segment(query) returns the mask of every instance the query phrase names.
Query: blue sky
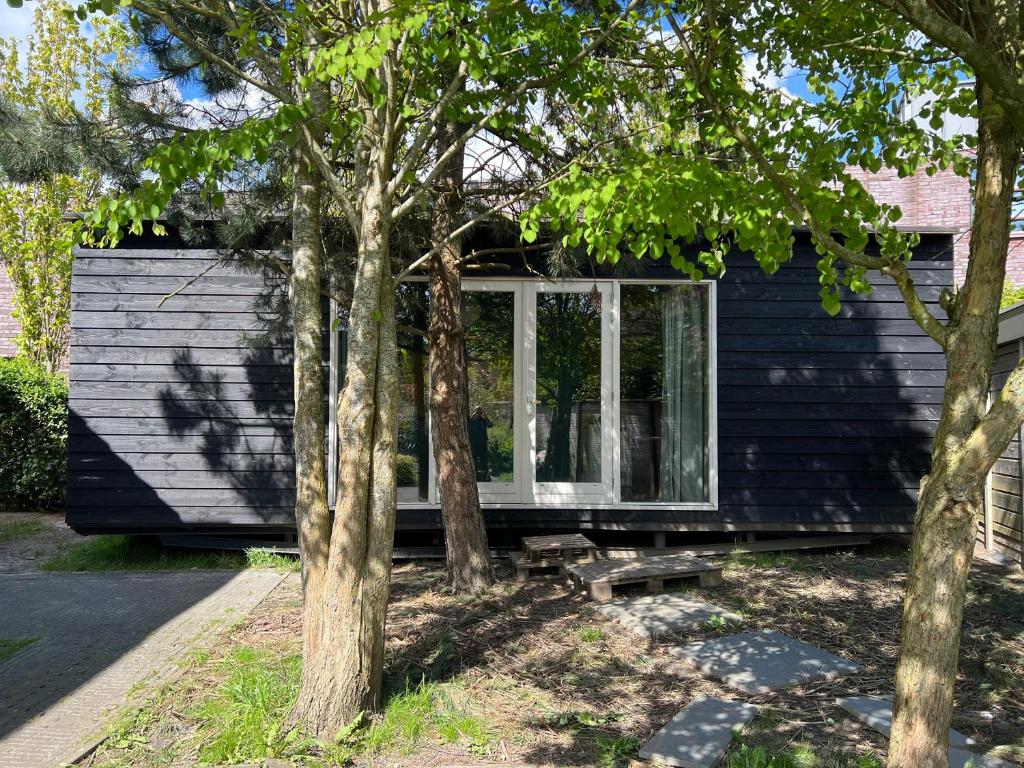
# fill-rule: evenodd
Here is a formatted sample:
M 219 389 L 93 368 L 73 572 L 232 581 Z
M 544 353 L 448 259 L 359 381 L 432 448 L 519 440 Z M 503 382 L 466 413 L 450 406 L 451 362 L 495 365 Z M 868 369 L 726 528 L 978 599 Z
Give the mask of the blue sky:
M 32 3 L 26 3 L 24 7 L 17 9 L 11 8 L 4 1 L 0 6 L 0 36 L 7 38 L 14 37 L 21 41 L 20 49 L 23 55 L 25 50 L 25 43 L 31 30 L 33 11 Z

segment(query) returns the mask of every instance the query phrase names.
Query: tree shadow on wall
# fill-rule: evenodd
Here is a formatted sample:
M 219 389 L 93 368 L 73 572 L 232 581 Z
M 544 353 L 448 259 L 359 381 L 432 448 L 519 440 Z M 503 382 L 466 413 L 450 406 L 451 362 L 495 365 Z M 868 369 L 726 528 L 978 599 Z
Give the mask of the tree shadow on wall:
M 290 341 L 280 334 L 261 340 L 263 345 L 245 350 L 239 366 L 214 366 L 197 363 L 192 349 L 179 350 L 174 357 L 173 368 L 175 384 L 164 387 L 159 394 L 159 407 L 171 435 L 183 441 L 197 439 L 196 448 L 205 463 L 206 471 L 191 473 L 191 487 L 199 500 L 218 510 L 218 522 L 228 523 L 239 515 L 257 515 L 264 523 L 293 524 L 295 490 L 292 427 L 293 410 Z

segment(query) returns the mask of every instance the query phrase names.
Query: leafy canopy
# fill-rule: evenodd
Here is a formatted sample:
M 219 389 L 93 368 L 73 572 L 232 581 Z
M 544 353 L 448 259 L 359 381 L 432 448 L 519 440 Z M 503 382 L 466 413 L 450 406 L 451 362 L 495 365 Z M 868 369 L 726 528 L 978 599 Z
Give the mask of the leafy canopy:
M 864 4 L 816 0 L 793 7 L 764 0 L 753 4 L 724 1 L 648 5 L 646 37 L 620 63 L 623 79 L 649 81 L 656 72 L 664 83 L 651 102 L 650 130 L 639 140 L 620 141 L 594 161 L 582 162 L 522 219 L 524 238 L 532 241 L 548 219 L 568 244 L 583 244 L 597 260 L 616 262 L 626 249 L 637 257 L 666 258 L 693 278 L 722 274 L 732 247 L 751 252 L 766 273 L 776 273 L 792 256 L 794 228 L 809 228 L 818 251 L 822 304 L 831 314 L 839 311 L 840 285 L 859 293 L 870 291 L 867 268 L 901 269 L 917 239 L 898 230 L 899 208 L 873 200 L 849 168 L 875 172 L 886 165 L 904 176 L 949 167 L 968 174 L 967 137 L 944 138 L 916 122 L 901 120 L 901 101 L 928 93 L 934 96 L 919 116 L 934 129 L 944 112 L 970 114 L 973 94 L 958 86 L 964 65 L 919 37 L 898 17 Z M 781 76 L 790 71 L 804 74 L 811 97 L 805 101 L 786 92 Z M 682 245 L 697 242 L 696 254 Z
M 6 178 L 0 185 L 0 262 L 7 271 L 14 289 L 14 315 L 21 329 L 16 341 L 21 352 L 50 371 L 60 368 L 66 356 L 70 321 L 71 225 L 64 219 L 67 212 L 89 208 L 100 192 L 101 176 L 87 168 L 70 135 L 79 119 L 101 120 L 107 109 L 107 73 L 113 68 L 129 66 L 130 35 L 118 22 L 105 18 L 93 18 L 88 35 L 71 12 L 71 6 L 64 0 L 40 0 L 36 3 L 26 59 L 21 61 L 17 39 L 0 39 L 0 168 Z
M 85 221 L 82 237 L 113 244 L 126 232 L 140 232 L 144 218 L 155 218 L 186 183 L 198 180 L 215 206 L 223 203 L 223 192 L 240 163 L 265 161 L 275 147 L 298 147 L 307 151 L 303 136 L 323 137 L 314 153 L 332 168 L 334 198 L 348 211 L 358 211 L 361 197 L 359 166 L 370 142 L 389 146 L 395 159 L 387 189 L 395 221 L 415 209 L 426 196 L 447 151 L 436 146 L 438 125 L 445 119 L 466 126 L 459 145 L 485 132 L 492 141 L 533 156 L 550 157 L 553 140 L 540 118 L 554 101 L 583 105 L 599 97 L 609 99 L 607 74 L 586 55 L 600 38 L 628 15 L 616 7 L 609 15 L 567 12 L 558 2 L 530 3 L 507 0 L 484 4 L 450 0 L 400 0 L 385 11 L 363 18 L 340 18 L 316 4 L 274 4 L 274 24 L 267 23 L 262 7 L 250 12 L 243 8 L 224 31 L 237 47 L 232 61 L 211 62 L 211 67 L 231 68 L 275 99 L 273 114 L 254 117 L 230 129 L 214 128 L 185 132 L 156 147 L 144 164 L 149 177 L 134 191 L 102 200 Z M 146 6 L 123 0 L 133 14 L 146 13 Z M 159 15 L 169 29 L 178 22 L 170 16 Z M 253 64 L 246 72 L 238 66 L 242 58 Z M 87 7 L 102 10 L 102 3 L 93 0 Z

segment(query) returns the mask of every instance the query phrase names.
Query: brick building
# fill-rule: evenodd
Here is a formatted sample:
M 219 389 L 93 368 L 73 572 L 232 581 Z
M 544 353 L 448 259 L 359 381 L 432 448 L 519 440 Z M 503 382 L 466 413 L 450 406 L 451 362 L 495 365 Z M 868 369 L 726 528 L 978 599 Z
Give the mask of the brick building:
M 852 167 L 851 174 L 861 182 L 877 201 L 899 205 L 903 215 L 898 225 L 908 230 L 921 231 L 931 228 L 953 232 L 955 273 L 958 284 L 962 283 L 969 253 L 971 213 L 970 181 L 949 170 L 936 172 L 932 177 L 922 172 L 912 177 L 900 178 L 895 169 L 885 168 L 874 174 Z
M 5 270 L 0 267 L 0 357 L 9 357 L 15 355 L 17 350 L 14 344 L 14 339 L 20 329 L 19 325 L 13 317 L 13 288 Z
M 899 204 L 903 215 L 899 225 L 909 230 L 923 232 L 931 228 L 956 232 L 954 239 L 955 277 L 959 286 L 964 280 L 969 253 L 972 210 L 970 180 L 959 176 L 949 170 L 939 171 L 932 177 L 922 173 L 901 180 L 894 169 L 884 169 L 875 174 L 852 168 L 853 174 L 878 201 Z M 1017 227 L 1012 230 L 1007 263 L 1007 280 L 1015 286 L 1024 285 L 1024 230 L 1017 221 Z

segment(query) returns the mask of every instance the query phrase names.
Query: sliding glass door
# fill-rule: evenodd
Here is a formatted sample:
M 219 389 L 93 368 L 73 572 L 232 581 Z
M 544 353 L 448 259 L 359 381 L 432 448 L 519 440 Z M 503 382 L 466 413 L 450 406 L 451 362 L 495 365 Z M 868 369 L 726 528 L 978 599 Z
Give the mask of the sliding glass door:
M 510 507 L 654 506 L 684 509 L 717 505 L 715 337 L 714 284 L 664 280 L 541 281 L 518 279 L 464 280 L 462 306 L 465 334 L 464 357 L 468 394 L 466 420 L 475 476 L 482 503 Z M 438 505 L 434 460 L 430 442 L 428 317 L 430 296 L 425 281 L 409 281 L 398 289 L 399 396 L 397 443 L 398 502 L 407 506 Z M 343 351 L 332 338 L 332 375 L 335 397 L 342 378 Z M 332 445 L 337 433 L 332 419 Z
M 611 357 L 612 321 L 612 293 L 610 283 L 530 283 L 527 288 L 526 348 L 528 357 L 526 382 L 529 459 L 533 501 L 560 503 L 613 501 L 614 483 L 614 436 Z
M 618 351 L 619 397 L 619 498 L 624 502 L 687 504 L 710 503 L 713 454 L 710 402 L 714 392 L 711 383 L 712 338 L 709 332 L 711 310 L 708 285 L 687 283 L 634 284 L 619 285 L 619 347 Z

